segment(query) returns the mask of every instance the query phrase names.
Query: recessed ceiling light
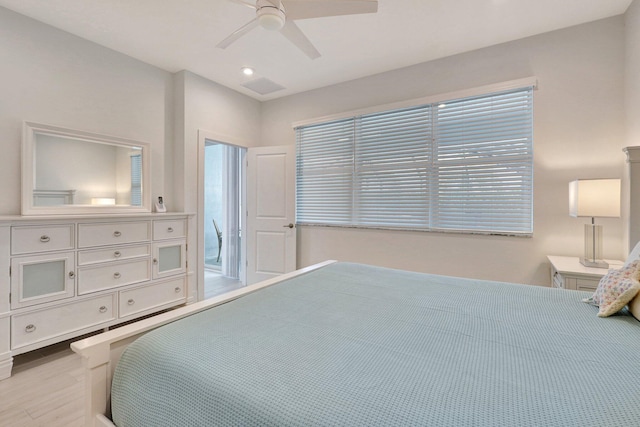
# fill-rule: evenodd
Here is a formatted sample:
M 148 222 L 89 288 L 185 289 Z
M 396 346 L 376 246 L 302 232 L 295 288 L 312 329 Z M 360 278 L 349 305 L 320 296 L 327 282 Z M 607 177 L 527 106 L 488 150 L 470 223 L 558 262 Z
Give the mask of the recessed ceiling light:
M 254 70 L 252 68 L 248 67 L 243 67 L 241 70 L 244 75 L 250 76 L 254 74 Z

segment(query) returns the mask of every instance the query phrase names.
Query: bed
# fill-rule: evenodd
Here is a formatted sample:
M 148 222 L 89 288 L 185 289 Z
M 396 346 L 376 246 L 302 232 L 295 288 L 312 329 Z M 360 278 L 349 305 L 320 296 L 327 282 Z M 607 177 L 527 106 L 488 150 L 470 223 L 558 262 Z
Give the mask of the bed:
M 329 261 L 207 301 L 201 302 L 71 344 L 74 350 L 82 355 L 87 371 L 87 425 L 114 426 L 210 426 L 221 425 L 256 426 L 407 426 L 414 425 L 461 426 L 640 426 L 640 389 L 633 379 L 640 376 L 640 325 L 631 312 L 638 313 L 636 303 L 607 319 L 596 317 L 598 309 L 581 301 L 588 293 L 548 288 L 423 274 L 364 265 Z

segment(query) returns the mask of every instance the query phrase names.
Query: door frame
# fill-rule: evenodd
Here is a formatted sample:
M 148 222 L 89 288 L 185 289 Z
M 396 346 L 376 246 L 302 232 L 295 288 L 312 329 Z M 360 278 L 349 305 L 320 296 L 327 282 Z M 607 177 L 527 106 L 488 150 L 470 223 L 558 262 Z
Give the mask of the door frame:
M 204 176 L 205 164 L 204 164 L 206 140 L 222 144 L 243 148 L 247 150 L 251 145 L 244 141 L 237 138 L 205 130 L 198 129 L 198 138 L 197 169 L 198 180 L 197 191 L 197 218 L 196 227 L 197 257 L 196 273 L 197 281 L 197 300 L 201 302 L 204 298 L 204 285 L 205 251 L 204 232 L 205 228 L 204 219 Z M 242 206 L 246 206 L 246 167 L 245 172 L 241 178 L 242 198 Z M 246 264 L 246 240 L 244 237 L 241 241 L 241 251 L 243 260 Z M 240 278 L 243 283 L 246 283 L 246 268 L 243 268 L 244 273 Z M 245 214 L 240 216 L 244 218 Z

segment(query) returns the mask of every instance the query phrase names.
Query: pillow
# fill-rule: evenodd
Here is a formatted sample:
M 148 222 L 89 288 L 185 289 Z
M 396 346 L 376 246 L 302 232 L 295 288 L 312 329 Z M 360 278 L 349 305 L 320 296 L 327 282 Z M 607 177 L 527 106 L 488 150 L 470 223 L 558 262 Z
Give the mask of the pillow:
M 631 278 L 627 278 L 607 288 L 603 293 L 599 308 L 598 317 L 607 317 L 616 313 L 622 309 L 637 295 L 640 290 L 640 282 Z
M 634 248 L 628 256 L 623 266 L 624 267 L 626 267 L 631 264 L 631 263 L 640 259 L 640 240 L 635 246 Z
M 582 300 L 585 302 L 598 306 L 600 309 L 598 315 L 600 317 L 607 317 L 617 312 L 626 306 L 640 291 L 640 269 L 640 260 L 636 260 L 627 266 L 617 270 L 610 270 L 600 281 L 598 287 L 592 297 Z

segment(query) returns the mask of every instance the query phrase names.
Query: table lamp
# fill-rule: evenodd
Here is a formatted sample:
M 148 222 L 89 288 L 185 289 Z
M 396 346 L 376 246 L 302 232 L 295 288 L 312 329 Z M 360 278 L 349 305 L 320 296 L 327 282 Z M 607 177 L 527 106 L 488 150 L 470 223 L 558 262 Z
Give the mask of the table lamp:
M 620 217 L 621 189 L 621 179 L 582 179 L 569 182 L 569 201 L 570 217 L 591 217 L 591 224 L 585 224 L 585 237 L 584 256 L 580 258 L 580 263 L 588 267 L 609 268 L 609 264 L 602 260 L 602 225 L 595 225 L 594 217 Z

